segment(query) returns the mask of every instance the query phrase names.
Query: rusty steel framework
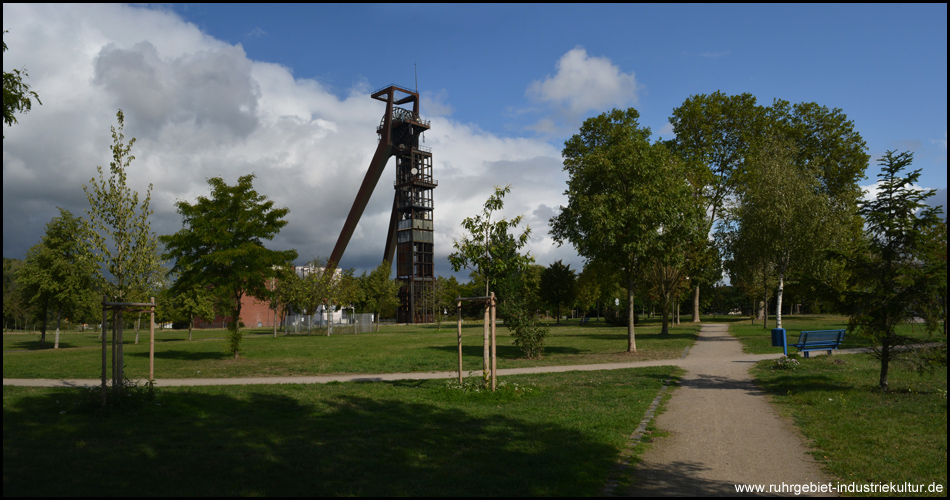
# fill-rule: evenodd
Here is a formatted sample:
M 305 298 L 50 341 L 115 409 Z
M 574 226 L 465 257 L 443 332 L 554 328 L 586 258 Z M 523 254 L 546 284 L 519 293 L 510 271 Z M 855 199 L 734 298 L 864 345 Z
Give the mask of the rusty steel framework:
M 429 129 L 429 122 L 419 118 L 419 93 L 395 84 L 373 92 L 371 98 L 386 102 L 386 111 L 377 129 L 379 143 L 328 263 L 328 268 L 337 266 L 391 155 L 396 157 L 396 170 L 395 193 L 383 260 L 396 263 L 396 277 L 401 282 L 398 321 L 406 323 L 431 322 L 431 313 L 423 305 L 425 291 L 431 287 L 434 279 L 433 258 L 433 189 L 439 184 L 432 177 L 432 158 L 431 149 L 419 145 L 420 135 Z M 396 106 L 412 103 L 412 111 Z

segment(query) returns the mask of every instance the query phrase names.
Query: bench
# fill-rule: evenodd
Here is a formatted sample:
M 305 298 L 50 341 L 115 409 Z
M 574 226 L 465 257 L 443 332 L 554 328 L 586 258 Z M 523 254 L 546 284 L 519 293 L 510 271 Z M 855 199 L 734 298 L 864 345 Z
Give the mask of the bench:
M 803 352 L 806 359 L 811 351 L 821 351 L 826 350 L 830 356 L 833 349 L 837 349 L 842 342 L 844 337 L 845 332 L 844 328 L 839 330 L 831 330 L 801 331 L 798 343 L 788 345 L 799 348 L 799 352 Z
M 587 324 L 589 319 L 587 316 L 583 316 L 585 317 L 581 318 L 580 323 L 582 325 Z

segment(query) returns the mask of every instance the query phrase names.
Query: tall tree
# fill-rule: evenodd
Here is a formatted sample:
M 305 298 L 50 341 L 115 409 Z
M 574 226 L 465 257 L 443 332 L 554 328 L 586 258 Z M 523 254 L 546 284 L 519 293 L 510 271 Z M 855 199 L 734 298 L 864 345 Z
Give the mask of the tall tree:
M 794 144 L 780 136 L 768 135 L 759 140 L 749 158 L 749 163 L 752 167 L 740 204 L 730 211 L 732 221 L 743 228 L 740 236 L 730 240 L 733 245 L 750 248 L 774 267 L 778 280 L 776 303 L 776 328 L 782 328 L 782 305 L 786 279 L 790 273 L 808 266 L 825 246 L 823 235 L 830 233 L 828 221 L 830 208 L 829 198 L 822 190 L 815 171 L 797 163 L 797 149 Z M 733 254 L 741 250 L 734 248 Z
M 266 300 L 268 293 L 267 282 L 277 275 L 279 269 L 297 258 L 296 250 L 269 250 L 264 245 L 263 241 L 273 239 L 286 224 L 287 208 L 275 208 L 273 202 L 253 189 L 254 173 L 240 177 L 236 185 L 230 186 L 220 177 L 210 178 L 211 198 L 199 196 L 194 205 L 182 200 L 175 204 L 183 219 L 183 228 L 174 234 L 162 236 L 161 241 L 166 247 L 165 258 L 176 260 L 173 271 L 180 275 L 175 287 L 185 287 L 207 282 L 219 296 L 226 298 L 229 306 L 228 338 L 230 352 L 238 359 L 242 334 L 240 328 L 242 301 L 245 295 Z
M 110 147 L 113 158 L 107 178 L 101 166 L 97 166 L 99 180 L 92 178 L 83 188 L 90 206 L 83 221 L 82 237 L 84 245 L 84 252 L 92 261 L 93 277 L 98 289 L 106 296 L 117 302 L 145 301 L 146 291 L 153 287 L 162 274 L 157 238 L 150 226 L 149 217 L 152 212 L 150 205 L 151 183 L 143 201 L 139 203 L 139 194 L 127 185 L 127 171 L 135 158 L 131 153 L 135 138 L 125 142 L 124 129 L 124 114 L 120 108 L 117 113 L 118 128 L 111 127 L 113 143 Z M 124 383 L 123 312 L 120 308 L 114 326 L 115 330 L 114 377 L 120 395 Z
M 689 172 L 690 181 L 694 188 L 693 196 L 703 207 L 703 212 L 706 216 L 706 232 L 710 233 L 721 218 L 725 202 L 741 185 L 746 168 L 746 158 L 750 143 L 759 133 L 764 124 L 765 109 L 757 104 L 755 96 L 747 93 L 731 96 L 716 90 L 713 94 L 691 96 L 679 107 L 674 109 L 670 121 L 677 138 L 669 143 L 671 147 L 684 161 Z M 693 322 L 699 322 L 700 289 L 702 273 L 691 275 L 694 281 Z
M 634 326 L 634 293 L 637 279 L 657 254 L 664 251 L 661 241 L 661 228 L 672 226 L 683 211 L 683 203 L 692 203 L 690 186 L 680 164 L 662 143 L 649 144 L 650 129 L 638 124 L 639 112 L 631 108 L 625 111 L 616 109 L 585 121 L 579 132 L 566 142 L 563 153 L 565 169 L 569 174 L 567 194 L 568 203 L 551 221 L 551 234 L 559 244 L 569 240 L 581 256 L 615 267 L 624 280 L 627 291 L 628 317 L 628 352 L 637 353 Z
M 574 271 L 570 269 L 570 265 L 564 265 L 560 259 L 543 270 L 541 276 L 540 291 L 544 301 L 554 307 L 556 314 L 556 323 L 559 324 L 561 313 L 561 306 L 564 305 L 568 306 L 573 303 L 576 296 L 575 284 L 576 282 L 576 276 Z
M 42 104 L 37 93 L 29 88 L 31 86 L 22 80 L 29 75 L 24 67 L 23 69 L 15 69 L 10 72 L 3 72 L 3 121 L 5 125 L 10 126 L 18 122 L 14 113 L 26 113 L 30 111 L 32 106 L 32 100 L 35 99 L 37 103 Z M 5 53 L 8 49 L 6 43 L 2 41 L 2 51 Z M 3 33 L 7 33 L 6 29 Z
M 865 246 L 855 253 L 845 257 L 852 278 L 849 289 L 844 295 L 844 305 L 850 312 L 849 331 L 860 333 L 873 341 L 873 353 L 881 362 L 879 389 L 887 392 L 889 363 L 905 352 L 895 348 L 913 340 L 897 332 L 897 325 L 913 322 L 917 316 L 924 318 L 928 331 L 934 332 L 940 329 L 941 306 L 937 297 L 946 290 L 946 260 L 932 258 L 928 233 L 939 227 L 941 209 L 926 206 L 923 201 L 934 194 L 934 190 L 924 191 L 912 187 L 920 176 L 920 168 L 905 175 L 901 172 L 913 162 L 913 153 L 887 151 L 880 160 L 879 189 L 876 199 L 860 202 L 860 212 L 865 221 Z M 945 345 L 942 363 L 946 362 Z
M 91 269 L 88 261 L 85 257 L 81 243 L 76 237 L 81 228 L 81 220 L 65 209 L 59 208 L 60 215 L 52 219 L 46 226 L 46 231 L 40 242 L 29 249 L 25 262 L 18 270 L 16 280 L 29 301 L 43 311 L 40 344 L 44 345 L 50 308 L 56 313 L 57 347 L 60 321 L 64 314 L 71 316 L 81 307 L 89 294 L 93 293 L 91 279 Z

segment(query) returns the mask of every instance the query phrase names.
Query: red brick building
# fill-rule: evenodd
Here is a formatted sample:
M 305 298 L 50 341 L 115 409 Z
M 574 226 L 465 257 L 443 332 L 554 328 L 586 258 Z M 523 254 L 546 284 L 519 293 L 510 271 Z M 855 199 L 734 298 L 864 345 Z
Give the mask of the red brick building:
M 269 308 L 269 301 L 263 301 L 245 294 L 242 300 L 241 316 L 240 320 L 246 328 L 269 327 L 273 327 L 275 323 L 274 311 Z M 195 328 L 226 328 L 229 317 L 219 315 L 210 322 L 206 322 L 198 318 L 195 319 Z

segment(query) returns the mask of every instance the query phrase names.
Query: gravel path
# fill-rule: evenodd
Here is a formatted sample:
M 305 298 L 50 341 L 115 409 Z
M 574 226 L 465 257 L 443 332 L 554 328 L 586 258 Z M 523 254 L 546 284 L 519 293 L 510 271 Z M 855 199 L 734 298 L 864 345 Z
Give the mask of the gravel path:
M 798 432 L 779 416 L 768 402 L 765 393 L 755 385 L 748 371 L 759 356 L 743 355 L 739 341 L 729 335 L 726 324 L 703 325 L 699 340 L 679 365 L 688 371 L 666 405 L 666 410 L 656 418 L 655 425 L 670 435 L 656 440 L 637 465 L 634 486 L 627 492 L 629 496 L 736 496 L 736 484 L 763 484 L 768 495 L 769 485 L 789 485 L 828 484 L 830 480 L 808 453 Z M 790 496 L 795 493 L 786 491 L 777 495 Z

